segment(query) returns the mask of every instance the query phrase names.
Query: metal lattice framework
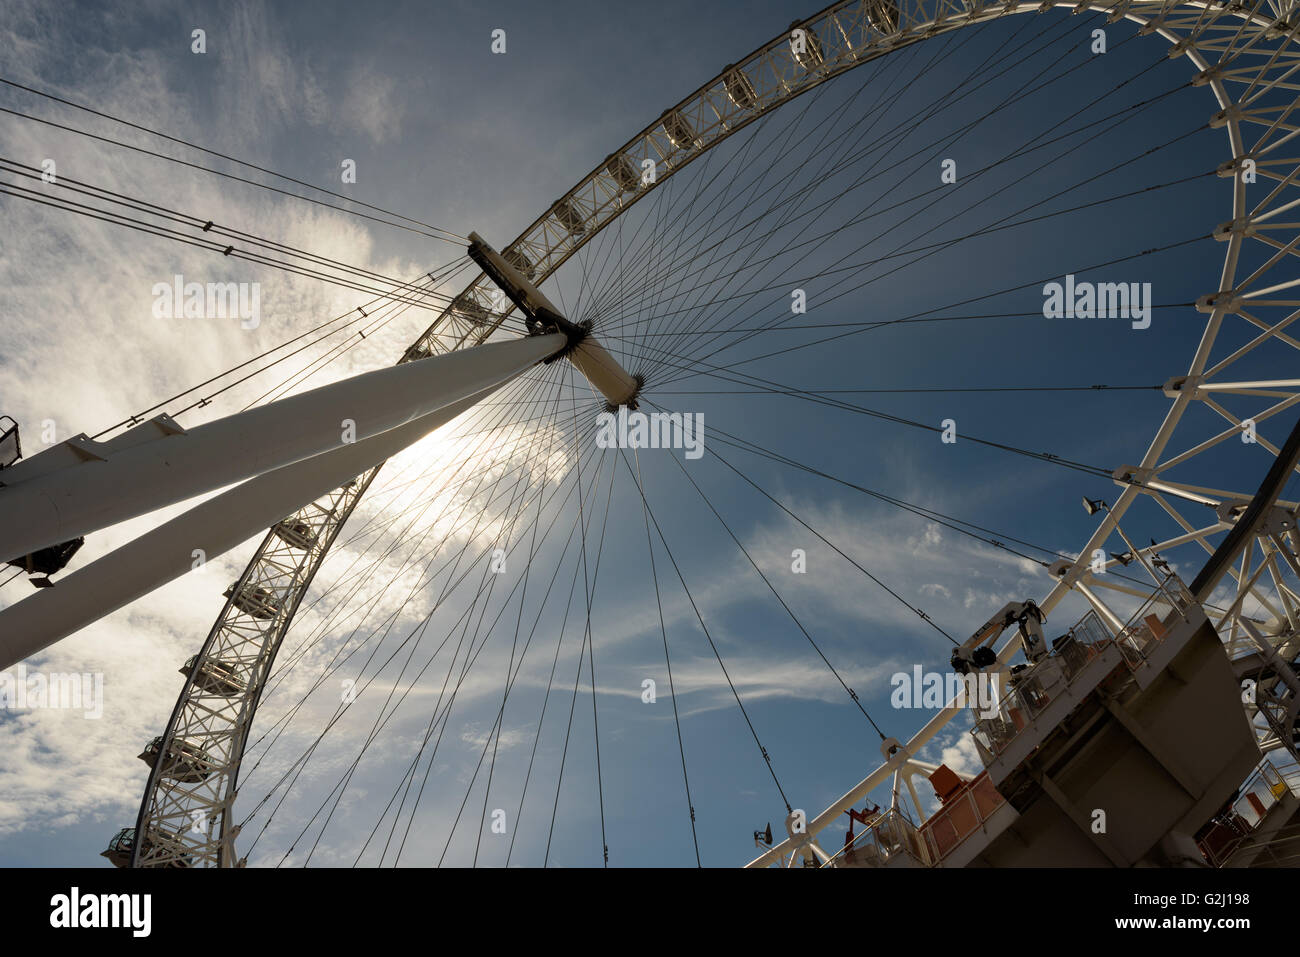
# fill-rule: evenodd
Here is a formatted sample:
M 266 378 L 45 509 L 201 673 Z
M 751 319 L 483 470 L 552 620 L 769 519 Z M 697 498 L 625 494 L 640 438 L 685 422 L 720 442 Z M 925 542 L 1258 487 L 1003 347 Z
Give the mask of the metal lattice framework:
M 1144 554 L 1192 544 L 1213 551 L 1209 538 L 1231 528 L 1250 494 L 1190 484 L 1175 476 L 1195 456 L 1240 437 L 1244 422 L 1222 406 L 1215 396 L 1247 396 L 1261 401 L 1252 423 L 1259 426 L 1300 402 L 1300 377 L 1236 382 L 1233 363 L 1266 348 L 1292 360 L 1274 362 L 1274 368 L 1292 368 L 1300 342 L 1285 331 L 1300 315 L 1300 300 L 1291 297 L 1300 226 L 1291 212 L 1299 203 L 1300 161 L 1288 151 L 1300 130 L 1293 114 L 1300 105 L 1300 13 L 1294 0 L 1258 3 L 1144 2 L 1061 3 L 853 0 L 831 6 L 790 28 L 805 31 L 796 45 L 786 32 L 704 84 L 601 163 L 502 251 L 509 262 L 539 285 L 626 209 L 727 137 L 799 95 L 863 63 L 938 34 L 1016 14 L 1061 9 L 1103 12 L 1111 23 L 1127 19 L 1170 44 L 1169 55 L 1187 57 L 1219 105 L 1211 124 L 1226 131 L 1231 152 L 1218 173 L 1232 183 L 1232 216 L 1215 234 L 1226 246 L 1219 287 L 1207 290 L 1198 305 L 1206 328 L 1186 373 L 1168 380 L 1169 409 L 1140 464 L 1115 470 L 1120 495 L 1074 563 L 1058 563 L 1055 582 L 1041 606 L 1049 612 L 1072 589 L 1113 619 L 1098 589 L 1147 596 L 1092 571 L 1087 558 L 1105 546 L 1127 509 L 1147 498 L 1178 523 L 1185 534 L 1141 550 Z M 131 861 L 134 866 L 238 865 L 231 811 L 237 796 L 240 760 L 263 688 L 293 616 L 332 542 L 378 473 L 378 467 L 288 517 L 267 534 L 231 593 L 191 669 L 162 739 L 142 802 Z M 1276 648 L 1290 643 L 1300 624 L 1300 598 L 1285 580 L 1284 568 L 1297 576 L 1296 502 L 1280 501 L 1275 521 L 1232 571 L 1236 600 L 1217 622 L 1245 677 L 1257 664 L 1246 606 L 1265 608 L 1275 619 L 1265 638 Z M 491 282 L 480 274 L 405 352 L 402 362 L 484 342 L 503 322 Z M 945 708 L 906 744 L 895 741 L 881 766 L 808 825 L 812 836 L 907 763 L 960 712 Z M 1272 684 L 1257 713 L 1262 746 L 1294 745 L 1288 732 L 1300 695 Z M 1195 403 L 1223 420 L 1220 430 L 1192 440 L 1178 426 Z M 1214 345 L 1229 322 L 1249 324 L 1254 338 L 1230 354 L 1212 361 Z M 1194 522 L 1186 516 L 1192 507 L 1216 509 L 1214 522 Z M 781 843 L 753 863 L 776 863 L 788 849 Z M 1244 171 L 1250 162 L 1259 181 L 1248 200 Z M 1260 434 L 1257 447 L 1275 455 L 1278 449 Z M 203 776 L 188 774 L 201 753 Z M 234 682 L 214 682 L 211 675 L 233 676 Z

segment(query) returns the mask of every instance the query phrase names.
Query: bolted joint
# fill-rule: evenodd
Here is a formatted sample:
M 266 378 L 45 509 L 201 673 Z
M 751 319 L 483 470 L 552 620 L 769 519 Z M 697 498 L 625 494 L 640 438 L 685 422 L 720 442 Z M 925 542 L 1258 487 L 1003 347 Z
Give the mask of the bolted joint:
M 1074 584 L 1082 575 L 1083 570 L 1080 564 L 1083 560 L 1083 555 L 1077 560 L 1059 559 L 1047 567 L 1048 574 L 1072 589 Z
M 1209 124 L 1210 128 L 1218 129 L 1223 127 L 1231 122 L 1239 122 L 1244 115 L 1240 105 L 1234 103 L 1224 109 L 1219 111 L 1212 116 Z
M 530 336 L 558 333 L 565 335 L 566 343 L 563 347 L 542 361 L 547 364 L 563 357 L 573 364 L 606 399 L 608 408 L 615 409 L 623 405 L 635 410 L 644 381 L 643 377 L 630 375 L 592 334 L 591 322 L 574 323 L 562 315 L 533 282 L 519 272 L 476 233 L 471 233 L 468 254 L 505 293 L 524 315 L 526 327 Z
M 636 388 L 622 401 L 621 405 L 626 405 L 630 411 L 636 411 L 639 407 L 639 397 L 645 385 L 645 379 L 642 374 L 636 373 L 631 376 Z M 607 399 L 605 406 L 606 411 L 612 413 L 617 412 L 620 406 Z
M 1226 290 L 1215 293 L 1206 294 L 1198 298 L 1195 308 L 1203 314 L 1211 314 L 1218 310 L 1231 313 L 1240 310 L 1241 299 L 1236 295 L 1235 290 Z
M 1280 39 L 1288 36 L 1297 28 L 1285 18 L 1281 18 L 1266 30 L 1266 36 L 1270 39 Z
M 549 364 L 559 359 L 566 358 L 585 341 L 590 337 L 592 327 L 590 320 L 575 324 L 558 315 L 540 316 L 536 319 L 527 321 L 530 335 L 543 335 L 558 332 L 566 336 L 566 344 L 562 349 L 543 360 L 543 364 Z
M 1217 241 L 1224 242 L 1236 236 L 1244 238 L 1254 236 L 1256 232 L 1256 228 L 1251 218 L 1246 215 L 1230 221 L 1219 224 L 1213 232 L 1213 238 Z
M 1200 376 L 1179 375 L 1169 379 L 1162 388 L 1163 394 L 1167 397 L 1173 399 L 1185 394 L 1194 399 L 1200 397 L 1199 387 L 1202 380 Z
M 1221 163 L 1216 169 L 1215 173 L 1218 178 L 1234 178 L 1240 173 L 1246 160 L 1253 160 L 1254 158 L 1251 154 L 1247 153 Z
M 1206 85 L 1220 78 L 1222 74 L 1222 70 L 1220 66 L 1216 65 L 1208 68 L 1202 71 L 1195 76 L 1191 82 L 1192 86 L 1197 87 Z
M 1127 465 L 1122 465 L 1111 472 L 1111 476 L 1114 483 L 1120 487 L 1132 486 L 1143 487 L 1153 473 L 1153 469 Z

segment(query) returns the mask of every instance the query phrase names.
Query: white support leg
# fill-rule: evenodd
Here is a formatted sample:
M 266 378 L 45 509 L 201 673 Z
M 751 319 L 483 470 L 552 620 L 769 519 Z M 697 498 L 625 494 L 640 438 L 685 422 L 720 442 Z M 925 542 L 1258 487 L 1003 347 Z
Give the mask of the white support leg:
M 392 456 L 470 408 L 493 390 L 489 390 L 372 438 L 261 475 L 213 497 L 129 543 L 59 579 L 57 586 L 43 589 L 0 612 L 0 670 L 8 668 L 193 569 L 193 549 L 201 549 L 210 561 L 305 505 Z
M 1125 625 L 1093 591 L 1081 581 L 1075 582 L 1075 588 L 1082 594 L 1092 607 L 1106 622 L 1108 626 L 1116 636 L 1123 634 Z
M 213 490 L 346 446 L 345 437 L 359 443 L 503 383 L 565 347 L 565 335 L 549 334 L 490 344 L 370 372 L 185 430 L 163 415 L 102 444 L 80 436 L 19 463 L 4 472 L 0 492 L 0 560 L 9 560 Z

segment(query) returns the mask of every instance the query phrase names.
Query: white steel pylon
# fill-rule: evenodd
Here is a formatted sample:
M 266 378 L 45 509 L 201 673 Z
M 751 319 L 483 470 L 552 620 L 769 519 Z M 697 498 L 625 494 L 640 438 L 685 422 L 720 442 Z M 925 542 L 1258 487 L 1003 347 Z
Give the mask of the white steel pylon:
M 224 553 L 299 508 L 347 482 L 410 445 L 472 407 L 493 389 L 454 403 L 390 431 L 260 475 L 215 496 L 80 569 L 60 578 L 57 588 L 45 588 L 0 612 L 0 669 L 7 668 L 191 570 L 196 549 L 206 560 Z
M 503 383 L 566 346 L 565 336 L 554 333 L 482 346 L 361 374 L 186 430 L 164 413 L 102 444 L 80 435 L 7 469 L 0 493 L 0 528 L 6 529 L 0 559 L 16 558 L 212 490 L 379 435 Z
M 80 435 L 7 469 L 0 491 L 0 528 L 7 530 L 0 557 L 13 559 L 233 483 L 240 483 L 60 580 L 58 588 L 44 590 L 0 612 L 0 669 L 7 668 L 190 570 L 197 549 L 206 560 L 221 554 L 288 514 L 371 469 L 452 419 L 538 363 L 566 356 L 614 406 L 634 403 L 641 386 L 585 329 L 570 324 L 541 293 L 474 233 L 470 254 L 525 313 L 530 334 L 522 339 L 480 345 L 366 373 L 186 430 L 164 413 L 102 444 Z
M 564 334 L 552 333 L 490 344 L 367 373 L 186 430 L 163 415 L 102 444 L 79 436 L 8 469 L 0 493 L 0 526 L 7 529 L 2 549 L 6 557 L 17 557 L 243 479 L 249 480 L 203 503 L 0 613 L 0 669 L 11 666 L 191 569 L 195 548 L 209 559 L 227 551 L 287 514 L 406 448 L 537 363 L 567 346 Z

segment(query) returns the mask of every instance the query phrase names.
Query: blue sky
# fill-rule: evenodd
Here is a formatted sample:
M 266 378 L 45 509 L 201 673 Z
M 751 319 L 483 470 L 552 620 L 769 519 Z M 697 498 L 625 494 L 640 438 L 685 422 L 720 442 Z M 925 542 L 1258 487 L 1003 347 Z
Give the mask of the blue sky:
M 1101 18 L 1055 14 L 988 25 L 959 41 L 934 40 L 850 72 L 740 133 L 624 215 L 621 237 L 671 252 L 674 217 L 690 223 L 694 192 L 719 167 L 740 187 L 761 176 L 802 183 L 829 154 L 817 145 L 870 113 L 876 125 L 856 129 L 877 151 L 804 194 L 812 215 L 780 222 L 742 279 L 743 309 L 726 313 L 704 289 L 686 303 L 698 322 L 803 325 L 737 340 L 715 363 L 781 352 L 734 368 L 795 388 L 824 390 L 1157 385 L 1186 370 L 1204 318 L 1186 305 L 1158 309 L 1145 331 L 1120 320 L 1044 320 L 1041 283 L 1052 277 L 1151 283 L 1155 304 L 1184 304 L 1217 287 L 1223 247 L 1210 239 L 1089 272 L 1089 266 L 1205 235 L 1230 215 L 1228 186 L 1208 173 L 1228 155 L 1205 90 L 1183 89 L 1190 68 L 1123 24 L 1107 28 L 1111 51 L 1093 59 L 1086 48 Z M 118 9 L 2 1 L 0 74 L 455 232 L 477 231 L 500 247 L 663 110 L 812 10 L 781 3 L 658 4 L 652 14 L 593 3 L 137 4 Z M 0 397 L 36 450 L 36 422 L 54 418 L 60 437 L 99 429 L 357 305 L 359 294 L 204 254 L 2 197 Z M 471 863 L 480 809 L 507 808 L 516 863 L 560 865 L 601 863 L 601 804 L 611 865 L 695 863 L 641 504 L 622 464 L 606 452 L 602 476 L 617 468 L 592 615 L 601 769 L 598 778 L 587 670 L 572 695 L 585 610 L 580 592 L 561 637 L 562 601 L 538 611 L 537 637 L 509 701 L 489 800 L 477 778 L 445 862 Z M 784 807 L 690 604 L 696 602 L 791 804 L 816 813 L 876 766 L 879 740 L 674 462 L 677 452 L 643 453 L 647 497 L 691 594 L 688 600 L 660 543 L 654 552 L 703 864 L 724 867 L 753 857 L 752 831 L 770 821 L 779 834 Z M 955 418 L 960 440 L 780 395 L 719 394 L 729 383 L 706 375 L 676 380 L 605 311 L 611 347 L 648 372 L 648 398 L 834 476 L 1073 556 L 1095 526 L 1078 501 L 1119 493 L 1110 481 L 963 440 L 967 435 L 1108 468 L 1139 460 L 1169 403 L 1159 391 L 872 394 L 842 399 L 933 426 Z M 132 823 L 147 770 L 133 755 L 164 727 L 181 682 L 175 670 L 197 647 L 254 544 L 247 542 L 203 576 L 190 575 L 79 633 L 37 660 L 45 669 L 104 672 L 107 717 L 96 725 L 53 712 L 0 715 L 0 863 L 89 865 L 116 828 Z M 683 464 L 885 732 L 905 740 L 930 714 L 888 707 L 891 673 L 946 668 L 950 643 L 709 455 Z M 718 444 L 718 452 L 960 641 L 1007 600 L 1042 596 L 1050 583 L 1034 564 L 809 474 Z M 0 117 L 3 155 L 28 164 L 53 155 L 70 175 L 391 275 L 410 277 L 446 264 L 463 250 L 6 117 Z M 449 721 L 401 863 L 437 863 L 495 718 L 514 627 L 492 630 Z M 353 776 L 312 863 L 351 864 L 415 753 L 449 663 L 443 653 Z M 351 762 L 389 687 L 406 687 L 394 664 L 308 765 L 250 859 L 277 864 Z M 253 332 L 217 322 L 161 324 L 149 312 L 151 284 L 175 274 L 262 283 L 266 320 Z M 257 771 L 245 775 L 240 817 L 334 710 L 329 693 L 311 697 Z M 355 624 L 330 621 L 279 692 L 268 693 L 254 736 L 295 704 Z M 392 362 L 431 317 L 410 311 L 309 384 Z M 547 286 L 564 303 L 588 302 L 618 286 L 597 242 Z M 1228 448 L 1186 480 L 1251 491 L 1269 460 Z M 895 319 L 929 311 L 1013 316 L 896 325 L 816 346 L 809 325 Z M 878 256 L 964 235 L 1037 203 L 1044 220 L 974 238 L 902 266 Z M 568 510 L 532 567 L 567 590 L 576 553 L 559 554 L 576 512 Z M 6 88 L 1 105 L 122 137 L 115 127 Z M 922 755 L 973 771 L 976 757 L 955 724 Z M 402 567 L 416 595 L 390 634 L 366 647 L 395 647 L 433 595 Z M 332 556 L 315 587 L 329 608 L 360 545 Z M 527 802 L 517 804 L 558 639 L 560 648 Z M 466 605 L 452 597 L 411 657 L 418 668 Z M 1171 534 L 1168 518 L 1138 508 L 1124 526 L 1139 542 Z M 141 519 L 91 537 L 79 563 L 139 534 Z M 662 290 L 642 292 L 644 329 L 669 330 Z M 233 411 L 268 387 L 252 384 L 185 421 Z M 957 160 L 958 183 L 925 208 L 945 157 Z M 1061 633 L 1087 609 L 1073 597 L 1055 612 L 1048 632 Z M 700 339 L 678 335 L 661 346 L 678 355 L 703 355 Z M 505 863 L 501 839 L 485 833 L 479 863 Z M 318 620 L 306 614 L 285 648 L 308 645 Z M 808 292 L 809 314 L 790 320 L 790 288 Z M 518 608 L 497 594 L 487 612 L 513 622 Z M 428 465 L 417 453 L 385 470 L 396 476 Z M 958 138 L 963 123 L 1005 101 L 1011 104 Z M 964 75 L 985 79 L 973 97 L 954 98 Z M 19 581 L 0 590 L 0 604 L 20 600 L 30 587 Z M 356 185 L 338 183 L 341 159 L 357 161 Z M 808 551 L 808 574 L 790 574 L 792 549 Z M 554 421 L 555 437 L 574 441 L 571 413 Z M 208 53 L 190 53 L 191 29 L 206 29 Z M 494 28 L 507 30 L 507 54 L 489 52 Z M 658 682 L 658 703 L 641 703 L 643 679 Z M 1200 565 L 1190 549 L 1177 565 L 1189 579 Z M 533 488 L 558 481 L 533 465 Z M 818 278 L 844 258 L 854 269 Z M 482 511 L 505 528 L 509 511 Z M 572 458 L 553 460 L 569 482 Z

